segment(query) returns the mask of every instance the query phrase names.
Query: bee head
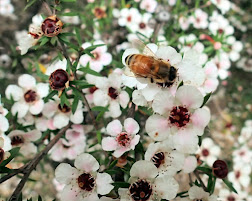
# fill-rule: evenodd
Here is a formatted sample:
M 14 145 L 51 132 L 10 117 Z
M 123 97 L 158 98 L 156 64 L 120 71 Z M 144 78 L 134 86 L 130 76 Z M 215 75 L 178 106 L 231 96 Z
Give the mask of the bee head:
M 169 79 L 170 81 L 174 81 L 176 79 L 177 75 L 177 69 L 175 67 L 171 66 L 170 69 L 169 75 Z

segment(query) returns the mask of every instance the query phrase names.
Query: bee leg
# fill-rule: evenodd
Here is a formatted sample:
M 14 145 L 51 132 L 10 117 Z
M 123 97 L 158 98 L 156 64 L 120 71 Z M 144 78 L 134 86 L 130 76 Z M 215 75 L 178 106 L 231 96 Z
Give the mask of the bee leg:
M 150 78 L 151 83 L 153 83 L 154 82 L 153 78 Z

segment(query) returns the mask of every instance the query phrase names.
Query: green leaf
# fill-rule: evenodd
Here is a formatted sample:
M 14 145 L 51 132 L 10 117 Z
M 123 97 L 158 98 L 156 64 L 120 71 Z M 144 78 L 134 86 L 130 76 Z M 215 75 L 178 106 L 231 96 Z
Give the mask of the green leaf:
M 96 44 L 98 45 L 93 45 L 86 48 L 85 49 L 85 50 L 90 52 L 96 49 L 98 47 L 106 45 L 104 44 Z
M 78 95 L 76 96 L 75 94 L 74 100 L 72 104 L 72 113 L 73 115 L 76 111 L 79 101 Z
M 97 76 L 101 77 L 103 76 L 99 73 L 93 70 L 88 67 L 81 67 L 83 68 L 79 68 L 78 70 L 83 72 L 86 73 Z
M 114 160 L 109 166 L 108 169 L 111 169 L 117 164 L 118 160 Z
M 31 0 L 33 1 L 29 1 L 29 3 L 25 6 L 24 11 L 26 10 L 36 2 L 38 0 Z
M 99 132 L 98 130 L 96 134 L 99 145 L 100 143 L 101 145 L 102 137 L 100 130 Z
M 201 171 L 207 174 L 212 174 L 212 169 L 211 168 L 198 166 L 196 169 Z
M 209 93 L 205 95 L 207 96 L 205 96 L 202 104 L 200 108 L 202 108 L 206 103 L 209 99 L 212 94 L 212 92 Z
M 69 12 L 61 14 L 63 16 L 78 16 L 80 14 L 77 12 Z
M 22 192 L 21 192 L 17 200 L 18 201 L 22 201 L 23 199 Z
M 183 80 L 179 83 L 179 84 L 177 88 L 178 89 L 180 87 L 184 85 Z
M 76 0 L 60 0 L 63 2 L 76 2 Z
M 115 187 L 122 188 L 129 188 L 130 184 L 125 182 L 115 182 L 111 184 L 115 186 Z
M 51 98 L 56 95 L 58 92 L 59 91 L 54 90 L 52 91 L 44 98 L 44 102 L 48 102 L 49 99 L 53 99 Z
M 77 40 L 78 43 L 81 47 L 82 43 L 80 32 L 80 29 L 77 27 L 74 28 Z
M 58 37 L 52 37 L 50 41 L 51 44 L 54 45 L 56 44 L 57 38 Z
M 233 186 L 231 182 L 230 182 L 226 179 L 222 179 L 223 181 L 229 189 L 237 194 L 238 194 L 236 190 Z
M 40 41 L 40 46 L 42 46 L 46 44 L 50 39 L 47 37 L 42 37 Z
M 109 107 L 96 106 L 94 107 L 92 107 L 91 110 L 93 111 L 97 111 L 104 112 L 109 111 L 108 108 Z
M 70 106 L 70 104 L 67 98 L 66 93 L 67 92 L 63 91 L 61 96 L 60 99 L 60 105 L 62 109 L 64 105 Z
M 11 155 L 10 156 L 10 157 L 3 161 L 2 162 L 1 164 L 0 162 L 0 167 L 4 167 L 14 158 L 19 154 L 20 147 L 16 147 L 14 148 L 9 151 Z

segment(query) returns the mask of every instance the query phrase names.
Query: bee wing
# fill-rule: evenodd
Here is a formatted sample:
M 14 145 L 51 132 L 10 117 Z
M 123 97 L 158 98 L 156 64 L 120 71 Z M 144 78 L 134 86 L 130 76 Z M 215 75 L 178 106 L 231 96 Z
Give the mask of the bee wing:
M 149 56 L 151 56 L 157 59 L 158 59 L 154 52 L 145 44 L 140 40 L 136 39 L 132 42 L 133 47 L 139 50 L 141 50 L 139 51 L 143 53 L 142 54 Z

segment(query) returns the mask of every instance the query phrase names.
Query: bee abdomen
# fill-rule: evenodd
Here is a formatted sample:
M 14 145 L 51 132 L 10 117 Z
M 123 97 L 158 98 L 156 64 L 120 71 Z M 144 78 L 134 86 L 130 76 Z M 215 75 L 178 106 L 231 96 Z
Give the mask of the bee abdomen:
M 130 65 L 130 63 L 132 59 L 135 54 L 130 54 L 132 55 L 128 55 L 125 59 L 125 63 L 128 65 Z

